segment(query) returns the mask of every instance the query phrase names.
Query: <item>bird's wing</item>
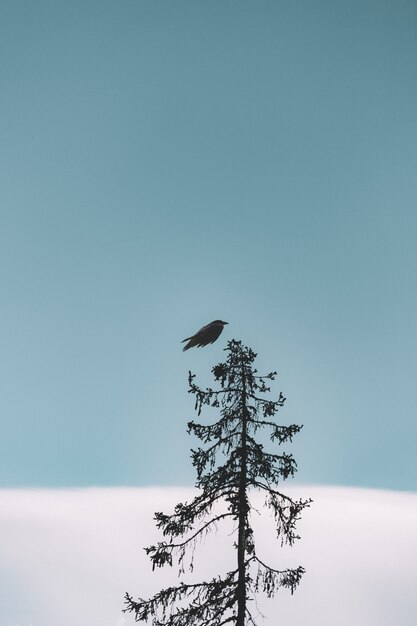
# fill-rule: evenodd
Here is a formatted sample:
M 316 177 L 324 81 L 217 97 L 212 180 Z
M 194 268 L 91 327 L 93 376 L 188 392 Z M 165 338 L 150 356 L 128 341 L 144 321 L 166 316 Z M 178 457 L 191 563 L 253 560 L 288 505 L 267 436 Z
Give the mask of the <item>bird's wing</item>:
M 206 337 L 207 343 L 214 343 L 218 338 L 222 332 L 224 327 L 220 326 L 216 325 L 216 326 L 211 327 L 209 333 L 208 331 Z
M 212 325 L 210 324 L 208 324 L 197 331 L 194 335 L 187 338 L 181 341 L 183 344 L 183 342 L 198 338 L 200 336 Z

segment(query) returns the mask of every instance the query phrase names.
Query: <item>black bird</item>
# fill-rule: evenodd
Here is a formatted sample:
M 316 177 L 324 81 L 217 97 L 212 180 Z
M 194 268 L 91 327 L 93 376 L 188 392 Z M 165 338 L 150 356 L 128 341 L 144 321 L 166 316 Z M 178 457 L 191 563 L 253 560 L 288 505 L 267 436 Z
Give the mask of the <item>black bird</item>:
M 185 351 L 193 347 L 202 347 L 215 342 L 218 338 L 223 330 L 224 326 L 229 323 L 220 320 L 216 320 L 200 329 L 196 334 L 183 340 L 182 343 L 188 341 L 189 343 L 182 349 Z

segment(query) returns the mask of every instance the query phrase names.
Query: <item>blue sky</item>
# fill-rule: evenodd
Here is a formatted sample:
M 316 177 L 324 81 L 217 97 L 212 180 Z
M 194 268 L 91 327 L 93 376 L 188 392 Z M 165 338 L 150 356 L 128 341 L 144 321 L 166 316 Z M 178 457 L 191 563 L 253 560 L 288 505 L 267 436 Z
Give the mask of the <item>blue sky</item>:
M 281 421 L 305 424 L 293 448 L 300 465 L 299 479 L 305 482 L 416 490 L 416 370 L 417 98 L 417 4 L 412 1 L 211 1 L 29 2 L 3 1 L 0 10 L 0 169 L 0 285 L 2 300 L 0 383 L 0 486 L 51 486 L 193 484 L 186 423 L 193 415 L 193 403 L 187 392 L 187 371 L 192 368 L 201 384 L 211 384 L 210 368 L 221 359 L 227 338 L 240 339 L 258 352 L 258 368 L 280 372 L 275 388 L 289 398 Z M 182 353 L 179 341 L 216 317 L 230 322 L 219 341 L 207 349 Z

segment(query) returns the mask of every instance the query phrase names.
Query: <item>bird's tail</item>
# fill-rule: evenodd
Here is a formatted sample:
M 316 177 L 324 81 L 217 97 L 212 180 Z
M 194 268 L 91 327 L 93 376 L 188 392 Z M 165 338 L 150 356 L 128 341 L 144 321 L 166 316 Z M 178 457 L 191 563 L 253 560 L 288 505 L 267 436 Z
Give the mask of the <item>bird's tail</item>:
M 188 349 L 193 346 L 191 346 L 191 341 L 190 343 L 183 347 L 183 351 L 189 350 Z M 187 338 L 181 341 L 181 343 L 183 343 L 187 341 L 189 341 L 193 338 L 192 337 L 188 337 L 190 338 Z

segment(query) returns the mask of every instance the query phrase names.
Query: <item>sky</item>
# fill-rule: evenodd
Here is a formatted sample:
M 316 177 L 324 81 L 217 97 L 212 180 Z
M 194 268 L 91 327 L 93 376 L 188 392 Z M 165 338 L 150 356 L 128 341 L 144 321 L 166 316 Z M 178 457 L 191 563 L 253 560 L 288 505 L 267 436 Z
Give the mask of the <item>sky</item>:
M 175 568 L 163 568 L 150 574 L 151 566 L 142 548 L 157 540 L 157 535 L 151 517 L 155 509 L 171 510 L 176 502 L 192 499 L 192 489 L 164 488 L 102 488 L 42 490 L 0 490 L 0 579 L 3 592 L 0 598 L 0 626 L 129 626 L 135 624 L 132 615 L 122 615 L 124 593 L 128 591 L 134 598 L 148 598 L 161 589 L 178 584 Z M 415 591 L 417 564 L 410 556 L 417 552 L 417 494 L 391 491 L 304 485 L 288 491 L 295 497 L 313 496 L 314 505 L 306 511 L 299 525 L 301 539 L 290 549 L 282 549 L 274 538 L 269 516 L 255 517 L 257 545 L 260 557 L 279 568 L 304 566 L 306 572 L 293 596 L 282 588 L 273 600 L 258 596 L 257 606 L 266 618 L 257 620 L 257 624 L 275 624 L 281 621 L 288 626 L 311 623 L 327 626 L 394 626 L 414 626 L 417 603 Z M 214 573 L 223 574 L 235 566 L 229 534 L 209 535 L 204 545 L 197 548 L 193 582 L 209 579 Z
M 187 393 L 188 370 L 194 371 L 201 386 L 212 385 L 211 367 L 223 359 L 227 340 L 238 339 L 258 352 L 258 370 L 279 372 L 273 391 L 288 397 L 280 421 L 305 425 L 291 448 L 299 464 L 298 480 L 305 483 L 416 491 L 417 482 L 416 291 L 417 177 L 417 4 L 412 0 L 189 1 L 3 0 L 0 7 L 0 280 L 2 319 L 0 330 L 0 486 L 7 488 L 175 485 L 192 486 L 195 480 L 188 453 L 194 443 L 186 433 L 186 423 L 194 417 L 192 398 Z M 208 322 L 219 318 L 230 322 L 216 344 L 182 353 L 180 341 Z

